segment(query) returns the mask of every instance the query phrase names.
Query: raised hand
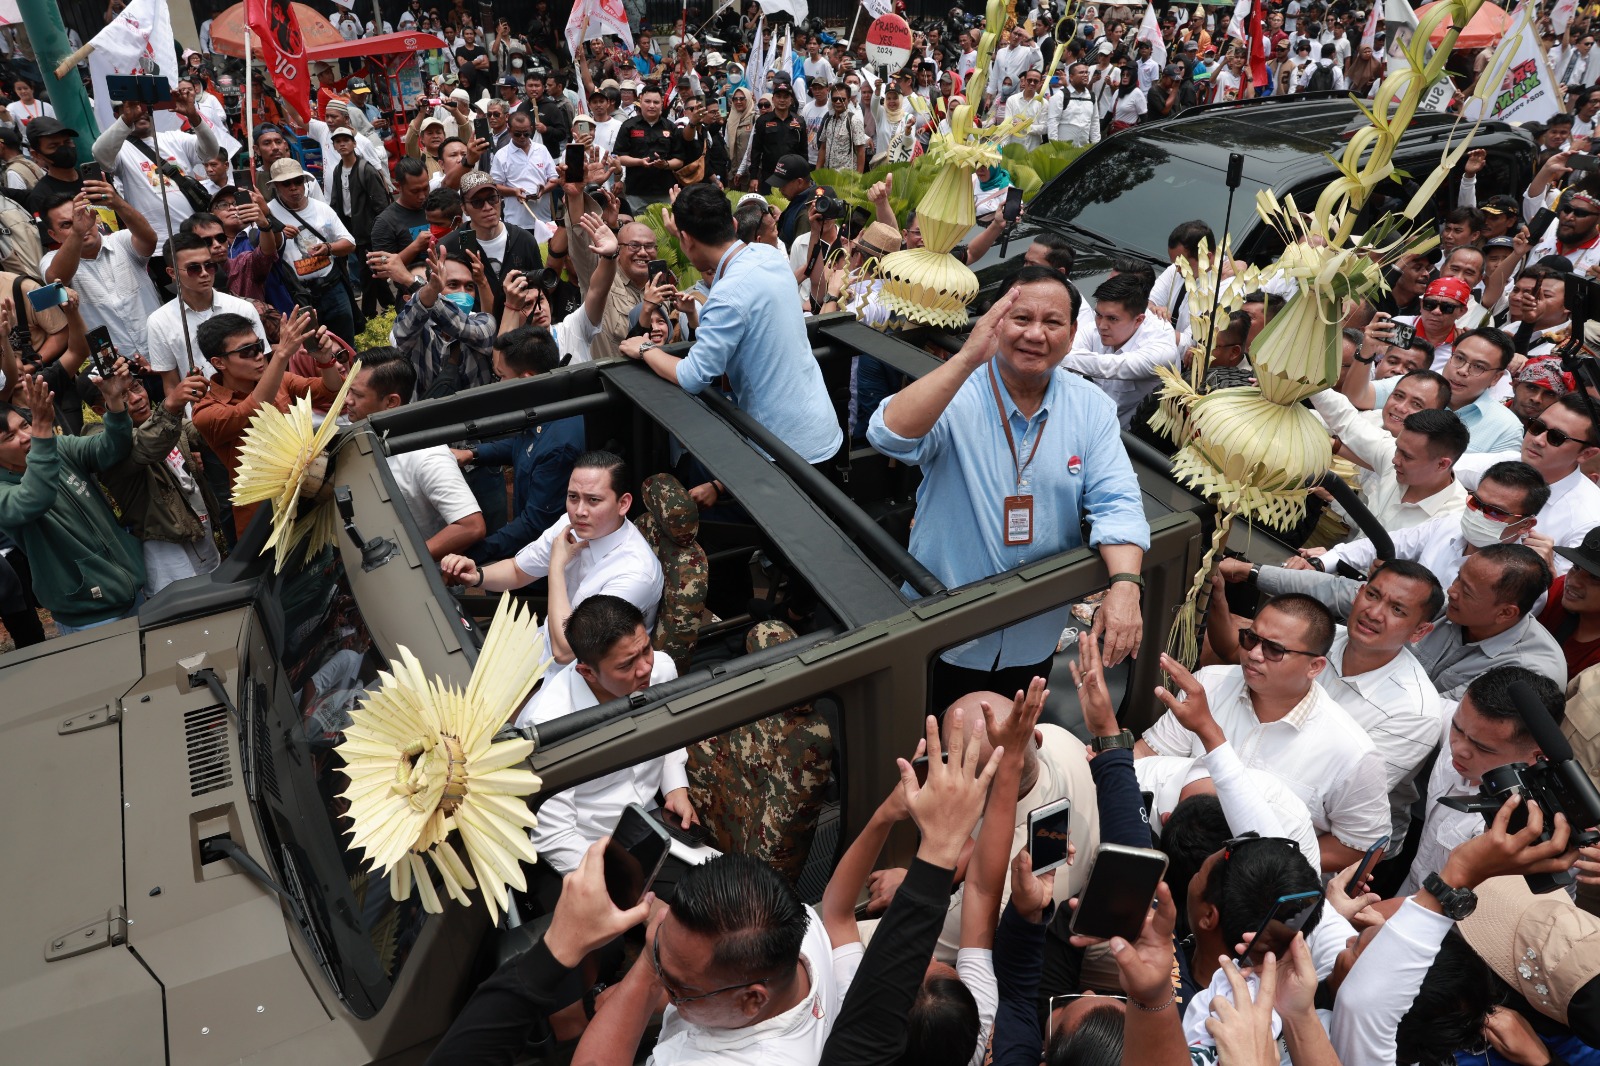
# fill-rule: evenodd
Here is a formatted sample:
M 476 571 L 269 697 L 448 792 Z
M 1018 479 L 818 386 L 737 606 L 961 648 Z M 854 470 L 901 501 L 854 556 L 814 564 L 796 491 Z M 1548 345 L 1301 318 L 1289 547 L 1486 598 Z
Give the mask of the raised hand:
M 1020 762 L 1025 751 L 1033 744 L 1035 728 L 1049 694 L 1044 678 L 1036 676 L 1031 680 L 1027 689 L 1017 691 L 1010 715 L 1003 721 L 998 721 L 994 710 L 986 700 L 979 703 L 986 734 L 991 744 L 1008 752 L 1012 759 Z
M 1230 986 L 1232 999 L 1218 994 L 1212 1002 L 1213 1017 L 1206 1019 L 1205 1026 L 1216 1042 L 1220 1060 L 1234 1066 L 1276 1066 L 1280 1059 L 1272 1034 L 1272 1016 L 1277 986 L 1276 960 L 1269 951 L 1260 970 L 1260 986 L 1257 996 L 1252 1000 L 1249 986 L 1244 976 L 1232 959 L 1222 957 L 1221 966 Z
M 163 408 L 176 417 L 180 418 L 184 416 L 187 405 L 203 398 L 209 387 L 204 375 L 197 371 L 193 371 L 179 383 L 177 387 L 168 391 L 163 400 Z
M 587 850 L 577 868 L 563 879 L 562 891 L 554 910 L 550 927 L 543 937 L 545 945 L 557 962 L 566 967 L 576 967 L 586 955 L 646 920 L 655 897 L 649 891 L 633 908 L 620 910 L 610 897 L 605 881 L 604 854 L 610 837 L 599 840 Z
M 591 248 L 597 256 L 608 257 L 616 253 L 619 248 L 617 236 L 606 224 L 599 214 L 589 212 L 582 215 L 578 223 L 588 236 Z
M 989 786 L 1005 753 L 997 747 L 985 766 L 979 766 L 980 741 L 976 729 L 966 730 L 963 710 L 958 707 L 950 711 L 953 741 L 947 762 L 941 745 L 938 720 L 931 716 L 926 719 L 926 738 L 918 744 L 916 754 L 928 754 L 927 783 L 919 785 L 909 759 L 897 759 L 908 812 L 923 836 L 918 855 L 935 865 L 952 869 L 982 812 Z
M 52 392 L 43 376 L 31 375 L 23 378 L 14 398 L 18 405 L 26 407 L 29 411 L 31 434 L 34 438 L 53 437 L 55 412 Z
M 1089 636 L 1078 641 L 1078 660 L 1068 664 L 1086 725 L 1093 736 L 1111 736 L 1120 732 L 1115 711 L 1105 684 L 1103 668 L 1098 642 Z
M 995 355 L 998 349 L 998 326 L 1020 296 L 1020 288 L 1014 286 L 996 300 L 994 304 L 976 322 L 957 356 L 973 369 L 986 363 Z
M 1158 1009 L 1174 1000 L 1172 979 L 1174 956 L 1173 931 L 1177 914 L 1169 886 L 1163 881 L 1157 887 L 1154 906 L 1146 917 L 1138 939 L 1132 944 L 1118 936 L 1104 942 L 1098 938 L 1074 935 L 1070 938 L 1073 947 L 1086 947 L 1106 942 L 1118 968 L 1122 986 L 1133 1002 L 1152 1009 Z
M 1166 688 L 1159 686 L 1153 691 L 1160 702 L 1169 709 L 1184 727 L 1198 736 L 1209 750 L 1225 741 L 1223 733 L 1210 710 L 1205 690 L 1194 676 L 1184 666 L 1171 656 L 1163 654 L 1160 660 L 1161 667 L 1183 695 L 1182 700 Z

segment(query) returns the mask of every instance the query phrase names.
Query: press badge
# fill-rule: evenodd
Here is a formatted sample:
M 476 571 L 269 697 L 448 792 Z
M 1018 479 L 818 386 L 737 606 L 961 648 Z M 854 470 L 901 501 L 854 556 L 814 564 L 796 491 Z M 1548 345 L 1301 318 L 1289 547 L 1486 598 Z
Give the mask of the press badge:
M 1034 507 L 1032 495 L 1016 495 L 1004 497 L 1004 545 L 1009 546 L 1018 546 L 1031 544 Z

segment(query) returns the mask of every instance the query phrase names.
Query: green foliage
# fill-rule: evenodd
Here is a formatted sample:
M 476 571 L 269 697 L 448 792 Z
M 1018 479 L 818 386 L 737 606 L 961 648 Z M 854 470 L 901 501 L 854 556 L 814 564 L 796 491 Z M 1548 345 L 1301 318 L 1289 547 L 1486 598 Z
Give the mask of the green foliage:
M 667 204 L 656 203 L 649 206 L 644 214 L 635 216 L 636 221 L 646 224 L 655 232 L 657 243 L 657 256 L 666 261 L 676 278 L 680 289 L 687 289 L 700 281 L 701 275 L 687 259 L 678 241 L 666 228 L 663 215 L 667 209 Z
M 396 309 L 391 307 L 376 315 L 368 318 L 366 328 L 357 336 L 354 347 L 358 353 L 373 348 L 391 345 L 391 333 L 396 317 Z

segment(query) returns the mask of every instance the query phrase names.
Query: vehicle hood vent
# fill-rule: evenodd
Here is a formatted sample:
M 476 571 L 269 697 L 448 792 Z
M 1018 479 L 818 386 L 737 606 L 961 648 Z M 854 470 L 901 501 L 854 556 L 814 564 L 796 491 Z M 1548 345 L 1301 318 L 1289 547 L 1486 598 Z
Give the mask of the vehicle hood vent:
M 190 711 L 184 714 L 185 737 L 191 794 L 196 797 L 228 787 L 233 784 L 233 770 L 228 744 L 229 718 L 226 708 L 219 705 Z

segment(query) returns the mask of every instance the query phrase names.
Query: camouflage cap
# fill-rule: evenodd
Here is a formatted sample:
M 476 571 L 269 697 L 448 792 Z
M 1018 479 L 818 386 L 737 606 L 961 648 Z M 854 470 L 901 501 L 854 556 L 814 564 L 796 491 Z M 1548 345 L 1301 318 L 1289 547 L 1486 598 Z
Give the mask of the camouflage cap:
M 745 649 L 747 654 L 773 647 L 796 638 L 797 634 L 788 624 L 774 620 L 759 622 L 746 634 Z
M 682 547 L 692 543 L 698 531 L 699 517 L 697 505 L 677 479 L 669 474 L 655 474 L 644 481 L 642 497 L 646 508 L 665 534 Z

